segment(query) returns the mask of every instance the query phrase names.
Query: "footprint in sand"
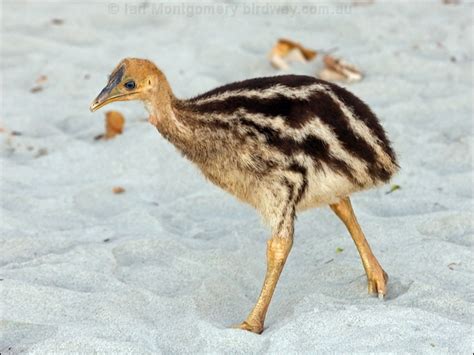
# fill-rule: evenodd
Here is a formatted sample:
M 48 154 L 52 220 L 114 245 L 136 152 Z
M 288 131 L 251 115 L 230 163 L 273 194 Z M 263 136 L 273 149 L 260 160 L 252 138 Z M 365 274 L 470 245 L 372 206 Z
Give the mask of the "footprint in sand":
M 474 221 L 471 215 L 466 213 L 465 214 L 460 213 L 453 215 L 433 217 L 417 226 L 418 231 L 422 234 L 429 237 L 463 246 L 470 247 L 472 246 L 472 236 L 474 232 Z

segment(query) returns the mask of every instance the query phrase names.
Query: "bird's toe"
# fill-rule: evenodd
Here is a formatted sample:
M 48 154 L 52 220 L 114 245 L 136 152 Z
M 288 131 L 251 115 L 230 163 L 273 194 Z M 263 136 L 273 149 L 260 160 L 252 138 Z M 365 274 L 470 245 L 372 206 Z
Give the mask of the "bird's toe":
M 372 272 L 368 276 L 368 290 L 369 294 L 378 296 L 379 300 L 383 300 L 387 292 L 388 274 L 381 268 Z

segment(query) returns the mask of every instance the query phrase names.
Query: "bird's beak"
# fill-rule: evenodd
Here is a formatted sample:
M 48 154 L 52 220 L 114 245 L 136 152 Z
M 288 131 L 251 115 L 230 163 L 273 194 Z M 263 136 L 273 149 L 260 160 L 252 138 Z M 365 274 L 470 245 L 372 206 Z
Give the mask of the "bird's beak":
M 123 97 L 129 95 L 128 93 L 124 94 L 122 94 L 112 95 L 110 91 L 106 89 L 109 87 L 105 87 L 93 101 L 90 106 L 90 111 L 93 112 L 106 105 L 109 103 L 122 100 Z
M 124 96 L 129 95 L 125 93 L 120 93 L 118 89 L 116 89 L 118 84 L 121 82 L 123 76 L 124 70 L 123 66 L 122 66 L 113 73 L 110 77 L 106 87 L 105 86 L 90 106 L 90 110 L 93 112 L 111 102 L 120 100 Z
M 90 111 L 93 112 L 110 102 L 109 92 L 106 92 L 107 87 L 106 86 L 94 100 L 91 104 L 90 107 Z

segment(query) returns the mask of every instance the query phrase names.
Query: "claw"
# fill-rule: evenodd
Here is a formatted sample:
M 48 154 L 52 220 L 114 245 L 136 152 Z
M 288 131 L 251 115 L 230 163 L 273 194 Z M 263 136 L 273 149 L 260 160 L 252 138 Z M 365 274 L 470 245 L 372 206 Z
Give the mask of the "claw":
M 388 276 L 382 269 L 379 270 L 382 272 L 376 272 L 368 274 L 368 290 L 369 294 L 374 295 L 380 299 L 381 300 L 383 300 L 385 296 L 387 288 Z

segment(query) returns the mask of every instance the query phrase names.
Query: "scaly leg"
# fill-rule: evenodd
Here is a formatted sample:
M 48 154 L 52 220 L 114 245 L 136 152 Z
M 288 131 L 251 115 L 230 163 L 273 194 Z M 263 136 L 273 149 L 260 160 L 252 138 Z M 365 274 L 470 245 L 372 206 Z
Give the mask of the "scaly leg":
M 301 192 L 304 191 L 304 181 L 299 173 L 289 172 L 288 175 L 281 180 L 281 184 L 277 184 L 272 179 L 271 184 L 271 188 L 265 196 L 264 206 L 263 210 L 272 229 L 272 237 L 267 243 L 267 250 L 266 254 L 267 264 L 267 269 L 262 289 L 256 304 L 244 322 L 237 327 L 259 334 L 264 330 L 264 320 L 276 286 L 293 243 L 294 225 L 294 221 L 296 210 L 296 202 L 301 196 Z
M 370 294 L 378 294 L 379 298 L 383 298 L 387 291 L 388 276 L 382 268 L 376 258 L 373 254 L 367 241 L 357 220 L 351 205 L 350 199 L 346 197 L 336 204 L 331 204 L 330 207 L 346 226 L 358 250 L 368 279 L 368 290 Z
M 292 237 L 272 237 L 267 243 L 267 269 L 263 287 L 257 302 L 253 309 L 247 318 L 239 327 L 245 330 L 260 334 L 263 330 L 264 322 L 266 314 L 277 283 L 292 245 Z

